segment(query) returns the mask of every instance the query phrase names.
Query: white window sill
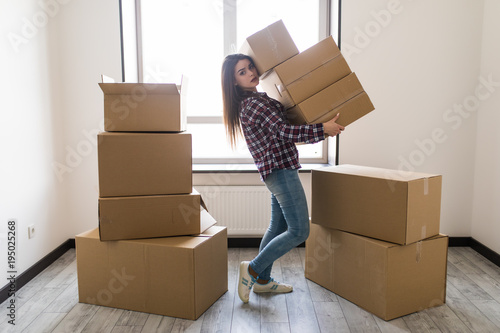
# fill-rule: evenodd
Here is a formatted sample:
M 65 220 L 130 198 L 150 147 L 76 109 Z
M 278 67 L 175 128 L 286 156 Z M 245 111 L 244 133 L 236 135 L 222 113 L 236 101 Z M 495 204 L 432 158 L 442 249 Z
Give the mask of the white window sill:
M 192 169 L 194 173 L 258 173 L 257 169 L 254 164 L 193 164 Z M 301 163 L 302 168 L 298 170 L 301 173 L 307 172 L 308 174 L 311 170 L 323 167 L 329 166 L 329 164 L 323 163 L 317 163 L 319 164 L 311 163 Z

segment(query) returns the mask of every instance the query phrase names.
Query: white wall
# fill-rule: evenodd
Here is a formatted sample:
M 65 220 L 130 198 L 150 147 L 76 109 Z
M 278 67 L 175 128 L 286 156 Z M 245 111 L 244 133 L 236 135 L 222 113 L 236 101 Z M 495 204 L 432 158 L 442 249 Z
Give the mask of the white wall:
M 352 0 L 343 2 L 342 31 L 342 50 L 353 70 L 357 74 L 376 107 L 375 111 L 347 127 L 340 138 L 340 162 L 344 163 L 443 174 L 441 222 L 441 232 L 454 236 L 471 236 L 471 228 L 477 112 L 469 112 L 465 108 L 474 109 L 473 98 L 478 81 L 480 60 L 483 2 L 475 0 L 425 0 L 415 1 L 375 0 L 369 1 Z M 454 111 L 454 106 L 458 108 L 465 103 L 462 115 Z
M 490 77 L 497 85 L 492 87 L 491 95 L 486 96 L 477 114 L 478 118 L 477 131 L 477 142 L 475 160 L 475 172 L 473 196 L 472 237 L 496 252 L 500 254 L 500 133 L 499 129 L 500 119 L 500 43 L 500 22 L 498 18 L 500 11 L 500 2 L 496 0 L 485 0 L 482 42 L 481 77 Z
M 68 237 L 72 237 L 76 234 L 97 227 L 98 183 L 96 134 L 103 129 L 103 94 L 98 85 L 102 73 L 121 82 L 120 38 L 119 15 L 119 2 L 115 0 L 72 0 L 67 6 L 59 22 L 59 66 L 61 78 L 61 108 L 65 116 L 64 128 L 65 132 L 64 149 L 64 159 L 59 161 L 69 167 L 70 172 L 60 173 L 67 190 L 67 222 L 71 227 Z
M 38 0 L 14 1 L 1 0 L 0 4 L 1 38 L 0 68 L 2 75 L 2 110 L 0 156 L 0 213 L 1 253 L 5 254 L 5 233 L 8 219 L 14 218 L 18 220 L 17 269 L 18 275 L 77 233 L 97 225 L 97 162 L 95 145 L 88 144 L 83 131 L 97 131 L 102 117 L 102 94 L 97 84 L 101 73 L 121 78 L 118 1 L 112 0 L 53 0 L 44 10 Z M 28 241 L 27 227 L 35 223 L 37 235 Z M 6 255 L 0 257 L 0 271 L 7 272 Z M 70 154 L 71 149 L 80 153 L 80 157 Z M 54 171 L 54 165 L 60 169 Z
M 1 244 L 0 271 L 7 272 L 6 237 L 8 219 L 15 218 L 18 222 L 16 251 L 17 255 L 16 268 L 18 275 L 69 238 L 68 229 L 65 225 L 67 216 L 65 188 L 57 179 L 51 167 L 52 162 L 62 156 L 63 128 L 64 123 L 58 97 L 59 79 L 56 32 L 54 28 L 54 20 L 46 16 L 36 0 L 28 1 L 2 1 L 0 12 L 1 31 L 0 48 L 0 63 L 2 100 L 0 130 L 0 222 Z M 36 236 L 29 240 L 27 225 L 35 224 Z

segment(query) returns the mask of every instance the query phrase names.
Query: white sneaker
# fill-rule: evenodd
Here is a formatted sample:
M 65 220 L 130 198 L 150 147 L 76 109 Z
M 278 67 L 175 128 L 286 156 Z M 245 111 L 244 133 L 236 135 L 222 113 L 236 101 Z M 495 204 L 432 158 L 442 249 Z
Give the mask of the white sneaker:
M 250 275 L 248 270 L 250 261 L 242 261 L 240 264 L 239 276 L 238 285 L 238 294 L 241 300 L 245 303 L 249 303 L 249 297 L 250 291 L 252 287 L 257 280 Z
M 263 284 L 255 283 L 255 285 L 252 290 L 256 293 L 263 293 L 267 292 L 276 293 L 288 293 L 293 291 L 293 286 L 275 281 L 272 277 L 268 282 L 267 284 Z

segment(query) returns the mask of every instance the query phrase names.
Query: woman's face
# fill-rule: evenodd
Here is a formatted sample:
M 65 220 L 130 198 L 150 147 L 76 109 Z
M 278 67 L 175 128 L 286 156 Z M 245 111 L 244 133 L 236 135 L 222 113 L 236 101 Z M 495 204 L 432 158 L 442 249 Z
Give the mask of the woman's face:
M 256 88 L 259 83 L 259 78 L 257 73 L 257 69 L 253 65 L 250 60 L 246 59 L 241 59 L 243 60 L 239 60 L 235 67 L 235 76 L 236 84 L 244 90 L 252 91 L 256 91 Z

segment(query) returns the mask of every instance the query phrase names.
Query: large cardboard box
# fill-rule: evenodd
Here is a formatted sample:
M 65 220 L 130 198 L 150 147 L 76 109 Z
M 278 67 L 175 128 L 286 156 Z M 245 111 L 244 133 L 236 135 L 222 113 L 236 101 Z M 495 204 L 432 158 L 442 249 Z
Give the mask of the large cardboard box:
M 272 24 L 248 37 L 241 47 L 239 52 L 250 56 L 253 60 L 259 74 L 262 75 L 269 70 L 279 64 L 299 53 L 298 49 L 293 41 L 282 20 L 280 20 Z
M 287 110 L 288 120 L 293 124 L 311 124 L 324 122 L 331 119 L 338 113 L 341 113 L 337 123 L 344 126 L 348 125 L 362 116 L 374 110 L 374 108 L 368 96 L 364 90 L 355 73 L 352 73 L 347 76 L 334 83 L 293 107 Z
M 332 37 L 330 36 L 306 50 L 278 65 L 261 78 L 260 83 L 263 90 L 271 97 L 277 100 L 283 104 L 285 108 L 289 108 L 301 102 L 346 76 L 352 72 Z
M 111 197 L 149 195 L 180 194 L 189 194 L 192 190 L 192 146 L 191 133 L 121 133 L 103 132 L 98 135 L 98 151 L 99 191 L 100 197 Z
M 419 173 L 351 165 L 340 165 L 316 169 L 312 171 L 312 202 L 311 213 L 313 222 L 327 227 L 337 229 L 399 244 L 409 244 L 438 234 L 440 222 L 441 190 L 442 175 Z
M 418 311 L 445 303 L 448 236 L 439 235 L 414 243 L 404 246 L 377 240 L 312 224 L 310 236 L 306 242 L 306 257 L 305 274 L 307 278 L 385 320 L 389 320 Z
M 195 320 L 226 292 L 228 287 L 227 272 L 227 231 L 225 227 L 214 226 L 202 234 L 195 236 L 187 236 L 103 242 L 99 240 L 98 228 L 76 236 L 76 248 L 79 302 Z
M 173 83 L 98 83 L 104 94 L 104 131 L 136 132 L 179 132 L 186 130 L 186 111 L 181 96 L 184 92 L 182 84 L 179 86 Z
M 199 193 L 189 194 L 152 196 L 113 197 L 99 198 L 99 228 L 100 240 L 119 240 L 187 235 L 200 234 L 216 223 L 215 219 L 202 207 L 201 197 Z

